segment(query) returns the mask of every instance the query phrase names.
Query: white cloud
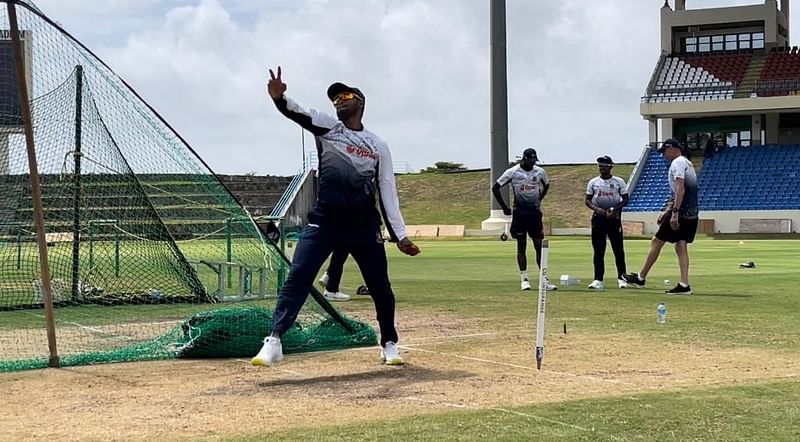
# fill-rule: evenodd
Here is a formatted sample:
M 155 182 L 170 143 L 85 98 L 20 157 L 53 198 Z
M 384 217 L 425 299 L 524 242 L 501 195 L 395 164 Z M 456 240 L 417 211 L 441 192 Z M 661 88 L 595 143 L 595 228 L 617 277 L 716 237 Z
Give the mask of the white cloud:
M 300 129 L 277 113 L 263 91 L 268 68 L 282 65 L 290 94 L 304 105 L 331 110 L 324 93 L 327 85 L 336 80 L 359 86 L 367 95 L 366 124 L 389 142 L 396 160 L 407 161 L 418 170 L 440 160 L 462 162 L 472 167 L 489 166 L 489 2 L 484 0 L 154 0 L 39 0 L 39 7 L 94 51 L 146 98 L 192 145 L 215 171 L 289 174 L 301 167 Z M 508 0 L 508 57 L 510 158 L 532 144 L 546 162 L 592 161 L 599 153 L 612 155 L 618 161 L 635 161 L 646 141 L 647 129 L 637 110 L 659 52 L 659 10 L 664 0 L 561 0 Z M 758 3 L 757 1 L 689 1 L 689 7 Z

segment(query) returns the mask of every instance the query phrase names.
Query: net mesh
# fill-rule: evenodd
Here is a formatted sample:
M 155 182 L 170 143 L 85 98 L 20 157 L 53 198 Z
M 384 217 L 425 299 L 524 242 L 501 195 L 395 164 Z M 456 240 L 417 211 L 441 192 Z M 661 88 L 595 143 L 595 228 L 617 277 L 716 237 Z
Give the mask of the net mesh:
M 58 345 L 62 366 L 169 358 L 181 356 L 247 356 L 255 353 L 262 337 L 269 331 L 275 296 L 286 272 L 286 260 L 211 170 L 159 115 L 89 50 L 51 21 L 29 1 L 16 1 L 15 9 L 21 35 L 25 82 L 28 87 L 36 157 L 38 163 Z M 0 197 L 0 372 L 47 366 L 48 347 L 44 322 L 42 281 L 33 210 L 33 195 L 6 0 L 0 0 L 0 185 L 4 189 Z M 306 351 L 375 344 L 376 336 L 369 326 L 344 318 L 310 300 L 302 309 L 296 329 L 285 337 L 285 352 Z M 240 303 L 236 308 L 218 306 L 227 301 Z

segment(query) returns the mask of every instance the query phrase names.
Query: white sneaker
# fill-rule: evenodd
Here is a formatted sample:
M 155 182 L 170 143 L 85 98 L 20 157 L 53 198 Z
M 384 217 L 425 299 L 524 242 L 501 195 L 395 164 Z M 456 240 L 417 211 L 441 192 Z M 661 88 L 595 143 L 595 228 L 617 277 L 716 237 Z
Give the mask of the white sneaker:
M 526 279 L 521 281 L 521 290 L 525 291 L 527 290 L 531 290 L 531 286 L 530 282 Z
M 341 292 L 331 292 L 327 290 L 324 291 L 324 296 L 327 300 L 334 301 L 346 301 L 350 300 L 350 296 Z
M 554 284 L 553 284 L 548 280 L 546 280 L 545 283 L 545 287 L 547 291 L 554 291 L 558 290 L 558 286 Z
M 621 279 L 619 279 L 618 282 L 618 287 L 622 289 L 623 288 L 627 288 L 628 286 L 627 282 L 625 280 Z
M 382 347 L 381 352 L 381 356 L 383 360 L 386 365 L 403 365 L 404 363 L 396 344 L 390 340 Z
M 591 289 L 597 290 L 601 290 L 603 289 L 603 285 L 602 281 L 598 280 L 593 280 L 591 284 L 588 285 L 588 288 Z
M 322 289 L 326 289 L 329 279 L 327 272 L 325 272 L 320 278 L 318 281 Z
M 261 349 L 256 356 L 251 359 L 251 364 L 255 366 L 269 366 L 276 362 L 283 360 L 282 345 L 279 339 L 275 337 L 269 336 L 264 339 L 264 343 Z

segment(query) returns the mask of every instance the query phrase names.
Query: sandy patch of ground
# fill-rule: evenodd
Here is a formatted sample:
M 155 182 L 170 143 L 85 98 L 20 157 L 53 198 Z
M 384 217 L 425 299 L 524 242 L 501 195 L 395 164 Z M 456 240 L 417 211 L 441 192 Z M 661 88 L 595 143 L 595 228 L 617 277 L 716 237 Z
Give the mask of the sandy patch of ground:
M 522 323 L 503 324 L 502 328 L 492 328 L 492 323 L 428 313 L 404 314 L 400 332 L 407 366 L 389 368 L 380 364 L 377 348 L 293 355 L 275 367 L 253 367 L 245 360 L 185 360 L 106 365 L 0 374 L 4 405 L 0 406 L 0 422 L 4 438 L 15 440 L 49 438 L 64 440 L 197 440 L 299 427 L 354 423 L 463 409 L 484 409 L 572 399 L 613 396 L 638 392 L 690 389 L 709 385 L 741 384 L 800 377 L 800 358 L 796 354 L 747 348 L 722 348 L 706 345 L 680 346 L 655 342 L 653 338 L 614 334 L 600 336 L 581 333 L 548 333 L 543 370 L 535 369 L 533 329 Z

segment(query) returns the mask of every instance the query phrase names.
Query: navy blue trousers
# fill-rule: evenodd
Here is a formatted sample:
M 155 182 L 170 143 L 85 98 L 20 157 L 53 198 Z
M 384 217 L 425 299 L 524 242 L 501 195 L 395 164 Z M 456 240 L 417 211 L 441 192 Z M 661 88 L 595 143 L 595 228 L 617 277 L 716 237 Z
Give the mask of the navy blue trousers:
M 284 334 L 296 320 L 299 312 L 307 298 L 315 278 L 321 267 L 333 251 L 349 253 L 358 264 L 375 306 L 380 330 L 380 342 L 383 346 L 387 341 L 398 342 L 398 336 L 394 325 L 395 313 L 395 299 L 388 276 L 388 269 L 385 249 L 379 226 L 369 227 L 345 227 L 309 224 L 303 231 L 297 245 L 288 277 L 280 292 L 273 316 L 273 334 L 280 336 Z

